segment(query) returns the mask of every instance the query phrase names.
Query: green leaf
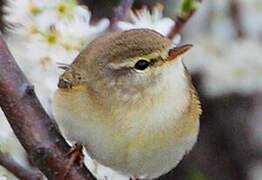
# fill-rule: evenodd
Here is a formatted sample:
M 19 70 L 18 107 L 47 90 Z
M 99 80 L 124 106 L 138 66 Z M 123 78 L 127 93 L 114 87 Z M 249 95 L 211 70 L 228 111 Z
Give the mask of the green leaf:
M 181 0 L 179 7 L 179 16 L 184 18 L 187 14 L 195 10 L 200 7 L 201 3 L 195 0 Z

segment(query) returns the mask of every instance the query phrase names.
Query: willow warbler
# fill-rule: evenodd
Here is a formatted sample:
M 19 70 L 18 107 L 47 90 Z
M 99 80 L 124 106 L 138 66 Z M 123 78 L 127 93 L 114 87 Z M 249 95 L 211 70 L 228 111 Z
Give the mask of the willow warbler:
M 168 39 L 154 31 L 146 29 L 136 29 L 127 31 L 110 33 L 94 40 L 81 52 L 71 65 L 64 68 L 65 72 L 61 75 L 53 103 L 54 115 L 63 133 L 69 140 L 79 142 L 83 144 L 91 157 L 100 163 L 128 176 L 150 179 L 156 178 L 174 168 L 188 151 L 189 152 L 196 141 L 199 129 L 200 104 L 189 74 L 183 64 L 180 55 L 191 48 L 191 44 L 177 47 Z

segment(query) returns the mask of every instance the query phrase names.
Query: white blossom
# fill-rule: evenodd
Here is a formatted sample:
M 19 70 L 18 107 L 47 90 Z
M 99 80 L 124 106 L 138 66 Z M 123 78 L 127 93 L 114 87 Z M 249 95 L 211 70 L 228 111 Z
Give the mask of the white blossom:
M 175 21 L 170 18 L 166 17 L 163 17 L 163 10 L 164 6 L 161 4 L 156 4 L 153 8 L 151 13 L 147 7 L 143 7 L 143 8 L 139 10 L 129 11 L 129 20 L 131 21 L 120 21 L 117 23 L 117 27 L 121 30 L 128 30 L 133 29 L 146 28 L 154 30 L 165 36 L 167 36 L 171 29 L 175 24 Z M 180 35 L 178 35 L 174 37 L 173 41 L 176 45 L 177 44 L 181 41 L 181 39 Z
M 30 82 L 34 85 L 36 93 L 42 104 L 49 114 L 51 114 L 51 106 L 53 94 L 57 88 L 58 79 L 62 72 L 57 63 L 61 63 L 70 64 L 84 47 L 93 39 L 103 33 L 109 25 L 109 20 L 103 19 L 95 24 L 91 25 L 91 13 L 86 7 L 78 5 L 75 0 L 7 0 L 7 4 L 4 8 L 5 13 L 4 21 L 12 25 L 12 29 L 8 29 L 10 33 L 5 38 L 12 54 Z M 0 119 L 0 128 L 5 130 L 0 132 L 0 150 L 9 152 L 22 164 L 26 165 L 25 152 L 14 135 L 5 118 L 1 110 Z
M 226 40 L 215 38 L 217 39 L 201 39 L 202 43 L 198 42 L 198 45 L 194 47 L 192 51 L 185 56 L 185 62 L 186 64 L 192 72 L 198 72 L 202 73 L 203 85 L 203 89 L 208 95 L 215 96 L 235 92 L 245 94 L 249 94 L 262 91 L 262 79 L 258 77 L 262 77 L 262 60 L 261 62 L 262 53 L 261 49 L 262 43 L 256 40 L 251 39 L 237 40 Z
M 105 31 L 109 24 L 108 19 L 103 19 L 95 25 L 90 25 L 91 13 L 86 7 L 77 5 L 76 1 L 72 0 L 46 0 L 42 1 L 36 0 L 9 0 L 4 8 L 7 13 L 5 17 L 4 16 L 5 21 L 15 25 L 11 29 L 12 35 L 7 40 L 9 46 L 19 64 L 30 80 L 36 87 L 36 92 L 45 108 L 50 112 L 50 105 L 52 97 L 57 85 L 58 78 L 61 73 L 57 67 L 57 63 L 65 63 L 70 64 L 85 45 L 100 34 Z M 20 42 L 18 44 L 18 38 Z
M 1 153 L 9 153 L 11 154 L 13 159 L 19 163 L 21 163 L 25 165 L 28 165 L 25 154 L 25 151 L 20 144 L 18 140 L 14 134 L 8 122 L 5 117 L 3 112 L 2 112 L 0 108 L 0 129 L 1 127 L 0 136 L 0 149 Z M 14 179 L 15 178 L 11 173 L 7 171 L 0 165 L 0 180 Z
M 7 178 L 4 172 L 1 171 L 1 168 L 0 171 L 0 180 L 7 180 Z
M 261 21 L 262 13 L 262 1 L 260 0 L 241 0 L 239 1 L 240 7 L 240 13 L 241 11 L 240 17 L 242 21 L 241 22 L 243 26 L 246 33 L 254 38 L 261 37 L 262 31 L 262 19 Z

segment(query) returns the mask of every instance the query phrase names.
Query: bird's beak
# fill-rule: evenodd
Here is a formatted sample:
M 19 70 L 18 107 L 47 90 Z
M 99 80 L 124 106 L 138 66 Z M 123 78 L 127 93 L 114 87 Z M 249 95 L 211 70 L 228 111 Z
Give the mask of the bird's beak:
M 191 44 L 186 44 L 184 45 L 175 47 L 169 50 L 167 59 L 164 61 L 171 61 L 177 58 L 177 57 L 181 55 L 193 47 L 193 45 Z

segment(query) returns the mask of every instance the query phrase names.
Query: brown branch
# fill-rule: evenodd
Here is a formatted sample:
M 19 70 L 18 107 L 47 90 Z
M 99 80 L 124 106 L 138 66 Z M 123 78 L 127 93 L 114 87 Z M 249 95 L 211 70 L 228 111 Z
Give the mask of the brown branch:
M 3 7 L 5 6 L 7 2 L 3 0 L 0 0 L 0 30 L 1 32 L 5 32 L 6 28 L 7 28 L 7 24 L 4 22 L 3 18 L 6 13 L 6 12 L 3 11 Z
M 240 13 L 239 4 L 238 0 L 229 0 L 230 8 L 230 12 L 232 19 L 235 30 L 237 34 L 238 39 L 239 38 L 242 38 L 244 35 L 243 27 L 242 26 L 240 17 Z
M 9 171 L 18 178 L 22 180 L 41 180 L 43 179 L 43 175 L 38 171 L 37 171 L 26 169 L 15 161 L 10 155 L 9 153 L 4 153 L 0 151 L 0 165 L 7 169 Z
M 174 19 L 175 23 L 171 30 L 167 36 L 168 38 L 172 40 L 182 29 L 188 21 L 195 13 L 197 9 L 195 9 L 193 10 L 188 12 L 184 15 L 182 16 L 178 13 L 175 17 Z M 201 0 L 196 0 L 196 1 L 201 3 L 203 1 Z
M 111 27 L 112 30 L 116 30 L 117 26 L 116 28 L 116 23 L 121 20 L 124 20 L 126 17 L 128 12 L 132 7 L 134 0 L 120 0 L 119 4 L 118 5 L 114 10 L 114 15 L 112 20 Z
M 33 86 L 28 81 L 25 77 L 22 71 L 21 71 L 0 35 L 0 105 L 14 132 L 18 139 L 29 155 L 30 161 L 39 168 L 48 179 L 58 179 L 57 175 L 65 170 L 69 157 L 64 155 L 70 150 L 70 147 L 60 133 L 54 120 L 50 118 L 41 105 L 35 94 Z M 95 179 L 86 168 L 81 168 L 80 166 L 74 165 L 71 169 L 66 179 L 79 180 L 91 180 Z

